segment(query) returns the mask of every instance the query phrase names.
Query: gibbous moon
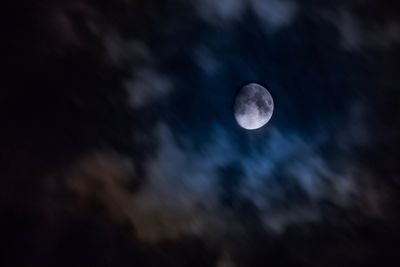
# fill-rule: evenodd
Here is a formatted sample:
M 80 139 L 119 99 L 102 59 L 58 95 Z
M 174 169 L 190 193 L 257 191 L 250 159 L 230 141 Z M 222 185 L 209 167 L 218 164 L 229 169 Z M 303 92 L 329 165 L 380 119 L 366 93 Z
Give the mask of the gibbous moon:
M 274 103 L 271 95 L 268 90 L 260 85 L 252 83 L 243 87 L 239 92 L 236 98 L 234 106 L 234 110 L 235 118 L 238 124 L 243 128 L 248 130 L 252 130 L 257 129 L 263 127 L 267 123 L 268 123 L 272 116 L 274 108 Z

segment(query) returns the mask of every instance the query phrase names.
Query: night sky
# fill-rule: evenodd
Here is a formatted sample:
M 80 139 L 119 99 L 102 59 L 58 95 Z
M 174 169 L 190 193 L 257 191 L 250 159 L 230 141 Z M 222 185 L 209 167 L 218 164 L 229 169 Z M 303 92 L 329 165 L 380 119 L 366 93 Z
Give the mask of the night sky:
M 0 266 L 41 266 L 236 267 L 286 266 L 291 267 L 357 267 L 361 266 L 400 267 L 400 3 L 392 0 L 332 0 L 326 1 L 296 0 L 5 0 L 0 3 L 1 58 L 0 93 Z M 267 125 L 257 130 L 247 131 L 236 123 L 233 110 L 236 94 L 248 83 L 257 83 L 267 88 L 274 100 L 274 115 Z

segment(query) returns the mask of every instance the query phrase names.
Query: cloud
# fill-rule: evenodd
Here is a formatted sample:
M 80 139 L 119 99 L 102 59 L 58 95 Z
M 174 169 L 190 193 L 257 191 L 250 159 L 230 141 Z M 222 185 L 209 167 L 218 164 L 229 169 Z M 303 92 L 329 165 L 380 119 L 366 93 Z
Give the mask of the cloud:
M 208 21 L 214 23 L 223 23 L 229 22 L 240 19 L 245 9 L 246 1 L 242 0 L 223 0 L 219 1 L 207 0 L 198 0 L 194 1 L 199 11 L 200 15 Z
M 155 66 L 157 64 L 157 60 L 153 57 L 151 50 L 142 40 L 122 38 L 115 30 L 112 30 L 105 34 L 104 33 L 103 42 L 106 52 L 107 59 L 114 65 L 121 68 L 126 68 L 130 69 L 130 77 L 123 79 L 122 84 L 126 91 L 128 96 L 127 103 L 129 107 L 136 109 L 140 109 L 156 102 L 161 98 L 165 97 L 173 90 L 173 84 L 170 78 L 160 73 Z
M 207 0 L 203 1 L 195 1 L 200 14 L 204 18 L 208 21 L 214 24 L 220 24 L 224 25 L 227 23 L 240 20 L 245 13 L 249 10 L 255 14 L 267 31 L 275 30 L 291 22 L 296 14 L 297 6 L 293 1 L 287 0 L 228 0 L 218 1 Z
M 277 232 L 284 231 L 285 227 L 294 223 L 317 220 L 320 214 L 318 203 L 322 201 L 328 201 L 345 208 L 350 202 L 351 198 L 358 194 L 355 178 L 352 168 L 353 164 L 350 160 L 341 166 L 341 171 L 336 171 L 330 164 L 330 160 L 326 159 L 320 154 L 319 147 L 331 139 L 322 138 L 311 141 L 303 138 L 297 134 L 289 133 L 284 134 L 275 129 L 263 147 L 260 154 L 256 156 L 245 158 L 242 162 L 246 178 L 241 186 L 240 192 L 257 207 L 266 228 Z
M 157 101 L 157 100 L 167 96 L 167 94 L 171 92 L 173 87 L 172 82 L 166 76 L 159 73 L 153 68 L 142 68 L 136 70 L 133 75 L 133 78 L 124 82 L 124 86 L 128 94 L 129 99 L 128 102 L 129 106 L 133 108 L 141 108 Z
M 256 216 L 266 230 L 278 233 L 284 232 L 288 225 L 318 220 L 323 212 L 319 204 L 326 201 L 342 208 L 373 206 L 375 210 L 380 205 L 377 197 L 369 197 L 379 195 L 372 187 L 367 195 L 362 193 L 370 187 L 363 179 L 369 175 L 353 159 L 342 154 L 332 155 L 342 160 L 336 161 L 321 154 L 320 147 L 329 143 L 336 142 L 335 135 L 323 134 L 319 138 L 305 137 L 298 133 L 271 128 L 268 135 L 259 142 L 254 143 L 251 138 L 248 150 L 244 154 L 239 148 L 234 137 L 220 125 L 210 126 L 211 138 L 208 143 L 195 149 L 188 144 L 192 141 L 189 135 L 177 135 L 167 123 L 160 123 L 155 129 L 154 137 L 158 148 L 153 156 L 140 163 L 129 156 L 123 156 L 113 152 L 97 152 L 77 161 L 76 165 L 71 167 L 67 174 L 68 187 L 82 199 L 88 201 L 95 200 L 103 204 L 111 217 L 120 222 L 127 220 L 132 224 L 139 239 L 148 242 L 158 242 L 164 240 L 177 240 L 186 236 L 195 236 L 223 243 L 225 234 L 246 231 L 241 219 L 240 203 L 249 203 L 255 208 Z M 235 189 L 231 193 L 234 200 L 231 207 L 223 203 L 223 195 L 234 177 L 229 174 L 223 178 L 220 170 L 229 166 L 234 166 L 240 170 Z M 341 134 L 341 138 L 348 138 L 347 146 L 352 146 L 354 128 L 344 127 L 342 132 L 349 132 L 348 136 Z M 129 192 L 128 185 L 133 179 L 139 179 L 141 186 L 134 192 Z M 356 115 L 350 114 L 349 125 L 360 116 L 356 111 Z M 139 177 L 136 172 L 139 163 L 144 170 Z M 360 187 L 360 178 L 365 185 Z M 221 184 L 222 178 L 228 185 Z
M 233 221 L 238 211 L 224 206 L 221 202 L 223 189 L 220 182 L 220 168 L 235 164 L 242 170 L 243 176 L 233 197 L 239 199 L 248 201 L 256 207 L 259 216 L 266 229 L 278 232 L 284 231 L 287 225 L 319 219 L 320 213 L 318 202 L 327 201 L 343 207 L 350 205 L 352 198 L 358 196 L 356 176 L 361 175 L 355 171 L 355 163 L 350 160 L 342 165 L 339 172 L 331 165 L 329 160 L 320 155 L 319 146 L 332 140 L 326 138 L 316 139 L 312 142 L 294 133 L 284 133 L 274 128 L 271 135 L 263 143 L 251 148 L 246 155 L 239 153 L 234 139 L 222 128 L 218 126 L 211 130 L 213 134 L 210 142 L 197 151 L 179 146 L 170 128 L 165 124 L 161 124 L 157 129 L 158 150 L 157 155 L 146 163 L 146 172 L 147 182 L 135 197 L 136 208 L 141 214 L 132 217 L 136 228 L 142 239 L 155 241 L 170 238 L 176 239 L 186 235 L 210 236 L 210 232 L 215 233 L 229 232 L 229 227 L 240 227 L 240 222 Z M 180 136 L 183 140 L 190 137 Z
M 253 11 L 265 27 L 267 31 L 278 29 L 290 23 L 294 18 L 297 12 L 297 5 L 293 1 L 281 0 L 251 0 L 251 6 Z
M 352 51 L 362 50 L 364 48 L 389 48 L 396 44 L 400 44 L 400 26 L 398 22 L 392 21 L 376 24 L 372 27 L 365 25 L 357 16 L 350 13 L 349 11 L 342 9 L 337 16 L 335 16 L 329 19 L 338 29 L 341 36 L 341 45 L 345 50 Z
M 193 56 L 193 60 L 195 61 L 197 65 L 207 76 L 212 77 L 217 75 L 223 68 L 223 64 L 217 56 L 211 51 L 205 47 L 204 46 L 200 46 L 194 50 Z
M 232 267 L 236 266 L 236 265 L 233 260 L 231 256 L 228 252 L 224 251 L 221 256 L 216 265 L 218 267 Z
M 157 240 L 165 238 L 176 239 L 186 235 L 204 235 L 208 230 L 209 224 L 216 228 L 223 216 L 219 209 L 218 194 L 218 183 L 217 168 L 229 161 L 231 150 L 227 143 L 223 141 L 207 146 L 201 151 L 195 152 L 185 151 L 177 145 L 169 128 L 162 124 L 158 126 L 156 135 L 158 139 L 159 146 L 157 155 L 146 163 L 146 171 L 147 182 L 135 197 L 135 214 L 132 218 L 139 235 L 144 240 Z
M 119 66 L 125 63 L 129 64 L 132 68 L 136 65 L 144 65 L 153 63 L 154 60 L 148 47 L 143 41 L 134 39 L 128 39 L 123 38 L 114 30 L 107 33 L 102 36 L 103 45 L 104 45 L 108 59 L 115 65 Z
M 128 189 L 130 179 L 133 175 L 135 171 L 134 165 L 130 159 L 122 156 L 115 152 L 109 151 L 97 151 L 84 156 L 78 159 L 61 175 L 63 179 L 56 179 L 65 183 L 61 186 L 72 192 L 77 196 L 78 203 L 76 208 L 78 208 L 93 201 L 102 205 L 106 210 L 108 214 L 118 222 L 122 222 L 126 218 L 126 214 L 131 208 L 130 200 L 131 196 Z M 56 180 L 52 178 L 48 180 L 51 183 Z

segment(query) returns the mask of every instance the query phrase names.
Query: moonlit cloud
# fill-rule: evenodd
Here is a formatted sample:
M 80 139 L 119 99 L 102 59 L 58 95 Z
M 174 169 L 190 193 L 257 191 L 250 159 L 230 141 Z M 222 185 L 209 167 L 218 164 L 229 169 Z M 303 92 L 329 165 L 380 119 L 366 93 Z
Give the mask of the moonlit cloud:
M 294 1 L 286 0 L 251 0 L 251 6 L 253 11 L 257 16 L 260 21 L 267 31 L 277 29 L 290 23 L 294 18 L 296 14 L 297 10 L 297 5 Z
M 223 69 L 223 64 L 219 60 L 217 56 L 217 55 L 205 47 L 203 46 L 199 46 L 201 47 L 196 48 L 193 56 L 195 61 L 199 67 L 206 75 L 210 77 L 214 76 Z
M 209 142 L 196 151 L 178 144 L 177 139 L 185 140 L 190 136 L 175 136 L 171 128 L 166 124 L 159 124 L 155 129 L 155 137 L 158 145 L 155 156 L 148 159 L 144 164 L 143 184 L 137 192 L 131 193 L 126 190 L 126 183 L 135 176 L 134 171 L 135 161 L 126 156 L 122 157 L 107 153 L 96 154 L 80 162 L 75 172 L 72 172 L 70 186 L 82 197 L 99 199 L 107 208 L 112 216 L 118 219 L 127 218 L 135 229 L 138 237 L 143 241 L 156 242 L 163 240 L 175 240 L 188 235 L 219 239 L 232 228 L 240 226 L 240 222 L 232 222 L 238 211 L 233 207 L 229 208 L 222 203 L 221 178 L 221 169 L 236 163 L 242 174 L 234 197 L 239 201 L 246 201 L 255 206 L 259 218 L 266 230 L 278 233 L 284 232 L 287 226 L 298 223 L 318 220 L 322 211 L 319 206 L 320 201 L 328 201 L 344 208 L 355 204 L 380 205 L 375 202 L 371 203 L 366 196 L 360 193 L 359 179 L 365 175 L 351 158 L 337 166 L 332 166 L 330 162 L 320 155 L 319 146 L 335 140 L 327 137 L 318 138 L 311 141 L 298 134 L 273 129 L 267 139 L 256 147 L 250 149 L 246 155 L 240 153 L 234 139 L 226 130 L 217 125 L 211 128 L 212 136 Z M 351 135 L 342 137 L 352 140 Z
M 295 1 L 285 0 L 231 0 L 215 1 L 207 0 L 205 1 L 200 1 L 196 2 L 200 13 L 204 18 L 214 24 L 224 24 L 227 22 L 237 21 L 241 19 L 244 14 L 249 11 L 253 12 L 262 23 L 266 30 L 269 31 L 277 29 L 291 22 L 296 14 L 297 8 Z

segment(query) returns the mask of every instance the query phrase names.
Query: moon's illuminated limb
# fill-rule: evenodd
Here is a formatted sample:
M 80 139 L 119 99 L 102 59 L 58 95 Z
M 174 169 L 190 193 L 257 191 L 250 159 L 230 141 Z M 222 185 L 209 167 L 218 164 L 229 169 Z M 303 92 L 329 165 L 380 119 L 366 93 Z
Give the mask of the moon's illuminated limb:
M 262 127 L 269 122 L 272 117 L 274 108 L 274 103 L 271 95 L 266 88 L 254 83 L 252 83 L 247 85 L 242 88 L 237 96 L 234 107 L 235 117 L 238 124 L 245 129 L 254 130 Z

